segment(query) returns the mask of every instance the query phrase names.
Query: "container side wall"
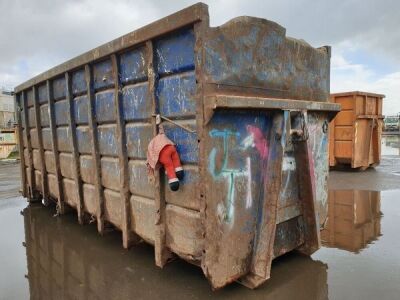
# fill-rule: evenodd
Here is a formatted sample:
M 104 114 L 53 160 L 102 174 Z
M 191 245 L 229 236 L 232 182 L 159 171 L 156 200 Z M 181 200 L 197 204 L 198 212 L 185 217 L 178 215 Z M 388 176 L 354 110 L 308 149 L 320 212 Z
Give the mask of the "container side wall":
M 41 83 L 18 94 L 16 98 L 21 107 L 20 121 L 21 153 L 24 157 L 23 172 L 26 178 L 27 195 L 41 197 L 45 193 L 48 198 L 78 210 L 82 209 L 81 222 L 83 213 L 96 216 L 98 222 L 107 222 L 122 230 L 133 231 L 146 241 L 154 244 L 157 237 L 156 222 L 157 216 L 156 201 L 165 201 L 165 229 L 164 236 L 168 249 L 184 257 L 198 260 L 202 253 L 202 230 L 199 209 L 199 162 L 196 112 L 197 108 L 195 69 L 195 34 L 192 25 L 131 48 L 70 71 L 65 75 Z M 162 122 L 166 135 L 175 143 L 185 171 L 179 192 L 171 193 L 166 176 L 161 172 L 161 191 L 156 194 L 154 182 L 148 180 L 146 158 L 148 144 L 154 135 L 154 113 L 161 114 L 195 133 L 190 132 L 170 122 Z M 128 246 L 129 236 L 124 233 L 124 246 Z M 149 42 L 152 47 L 153 58 L 149 58 Z M 129 215 L 125 218 L 125 206 Z M 125 157 L 120 148 L 126 152 Z

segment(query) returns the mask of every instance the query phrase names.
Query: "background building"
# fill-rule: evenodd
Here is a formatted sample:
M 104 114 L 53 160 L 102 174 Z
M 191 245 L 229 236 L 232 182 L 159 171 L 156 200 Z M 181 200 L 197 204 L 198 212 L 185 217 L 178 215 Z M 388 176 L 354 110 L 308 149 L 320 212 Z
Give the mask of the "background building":
M 13 92 L 0 88 L 0 129 L 3 128 L 10 128 L 14 127 L 15 119 L 15 112 L 14 101 Z
M 7 90 L 3 88 L 0 88 L 0 159 L 9 158 L 12 153 L 16 153 L 16 145 L 15 120 L 15 114 L 14 99 L 13 92 Z

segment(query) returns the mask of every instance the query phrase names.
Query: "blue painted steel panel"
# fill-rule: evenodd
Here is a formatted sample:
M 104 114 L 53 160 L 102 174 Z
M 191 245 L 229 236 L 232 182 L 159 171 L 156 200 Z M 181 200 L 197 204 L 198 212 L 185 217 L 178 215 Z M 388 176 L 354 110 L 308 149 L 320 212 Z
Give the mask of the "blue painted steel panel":
M 71 152 L 72 150 L 72 136 L 70 131 L 68 127 L 58 127 L 56 131 L 57 137 L 58 146 L 58 150 L 61 152 Z
M 66 100 L 62 100 L 62 101 L 55 102 L 54 107 L 56 124 L 57 126 L 64 125 L 68 125 L 69 119 L 69 115 L 68 104 Z
M 101 155 L 111 156 L 115 156 L 114 157 L 118 155 L 117 149 L 116 134 L 116 125 L 109 125 L 105 126 L 100 126 L 97 128 L 98 134 L 98 138 L 99 150 Z
M 83 182 L 87 183 L 94 184 L 95 170 L 95 169 L 92 157 L 90 156 L 81 155 L 80 158 L 80 169 Z
M 139 84 L 131 85 L 124 87 L 122 93 L 122 98 L 124 118 L 127 121 L 139 120 L 150 119 L 152 112 L 152 105 L 151 100 L 148 89 L 148 82 L 144 82 Z
M 72 74 L 72 89 L 73 95 L 76 95 L 81 94 L 86 91 L 86 87 L 85 72 L 84 70 L 80 70 L 78 71 L 77 71 Z
M 53 93 L 53 98 L 56 100 L 62 99 L 66 97 L 66 82 L 64 77 L 61 77 L 56 79 L 52 81 Z
M 129 184 L 130 192 L 135 195 L 143 196 L 149 198 L 154 198 L 154 184 L 148 180 L 147 169 L 146 165 L 144 161 L 129 161 L 129 173 L 130 175 L 129 180 Z
M 164 187 L 165 199 L 167 203 L 194 210 L 200 210 L 200 200 L 198 196 L 198 186 L 200 182 L 200 175 L 196 167 L 192 167 L 184 166 L 184 176 L 183 180 L 180 180 L 180 185 L 178 193 L 171 191 L 168 184 L 168 177 L 163 173 L 160 179 L 164 181 Z
M 163 123 L 164 125 L 165 133 L 176 145 L 177 150 L 183 163 L 198 163 L 198 148 L 197 133 L 191 133 L 173 124 L 169 123 Z M 196 121 L 187 121 L 181 124 L 194 130 L 196 127 Z
M 111 60 L 106 60 L 93 65 L 93 85 L 96 90 L 104 88 L 113 86 L 114 82 L 112 71 L 112 69 Z
M 50 122 L 49 120 L 48 105 L 46 104 L 40 106 L 40 112 L 41 126 L 44 127 L 48 127 Z
M 141 47 L 142 48 L 135 49 L 131 51 L 121 54 L 120 59 L 120 74 L 119 74 L 121 82 L 125 83 L 130 82 L 134 82 L 143 81 L 147 79 L 147 72 L 145 48 Z
M 102 157 L 101 162 L 102 184 L 104 187 L 115 190 L 118 190 L 119 186 L 120 173 L 120 169 L 118 161 L 118 159 L 114 158 L 113 159 L 107 158 L 103 158 Z
M 195 38 L 194 34 L 193 29 L 187 29 L 189 30 L 182 31 L 170 36 L 161 39 L 155 42 L 155 58 L 156 62 L 155 66 L 158 74 L 166 74 L 185 71 L 194 69 L 194 50 Z
M 267 159 L 268 149 L 268 136 L 271 125 L 271 120 L 268 114 L 255 112 L 236 111 L 234 112 L 219 112 L 215 114 L 210 125 L 211 130 L 209 130 L 208 135 L 216 149 L 223 152 L 223 156 L 226 160 L 225 168 L 231 170 L 244 170 L 246 166 L 245 156 L 248 155 L 256 157 L 261 156 L 256 162 L 261 162 L 262 159 Z M 209 161 L 209 172 L 214 176 L 220 172 L 215 170 L 212 164 L 213 156 L 218 153 L 208 155 Z M 228 141 L 228 146 L 233 145 L 227 149 L 224 149 L 224 141 Z M 253 174 L 252 179 L 257 180 L 259 175 Z M 262 142 L 256 139 L 259 138 L 263 139 Z M 266 148 L 261 148 L 261 146 Z
M 74 108 L 75 122 L 80 125 L 83 124 L 88 124 L 89 120 L 88 109 L 89 109 L 88 104 L 88 99 L 86 95 L 76 97 L 73 102 L 74 104 Z
M 92 148 L 92 140 L 90 135 L 90 131 L 89 127 L 85 126 L 78 126 L 76 131 L 77 137 L 78 150 L 80 154 L 91 154 Z
M 49 102 L 48 101 L 47 88 L 46 84 L 38 86 L 38 101 L 40 104 L 45 103 Z
M 52 137 L 50 128 L 43 128 L 42 131 L 43 146 L 45 150 L 53 150 L 52 143 Z
M 186 73 L 170 76 L 160 79 L 157 88 L 157 95 L 159 103 L 159 110 L 162 115 L 170 117 L 195 116 L 196 112 L 195 92 L 196 84 L 194 71 Z
M 107 91 L 95 94 L 95 112 L 98 123 L 115 121 L 116 119 L 115 114 L 114 95 L 114 91 L 110 90 L 112 91 Z
M 146 159 L 147 149 L 149 143 L 153 136 L 153 130 L 151 124 L 146 124 L 141 123 L 137 124 L 129 124 L 126 126 L 127 148 L 128 157 L 132 158 L 141 159 Z
M 329 77 L 330 69 L 328 55 L 326 48 L 315 49 L 303 41 L 285 38 L 285 29 L 276 23 L 265 20 L 244 17 L 238 22 L 231 22 L 219 27 L 211 29 L 204 45 L 205 61 L 204 69 L 206 82 L 223 85 L 265 89 L 266 95 L 273 95 L 291 99 L 303 99 L 326 102 L 329 97 Z

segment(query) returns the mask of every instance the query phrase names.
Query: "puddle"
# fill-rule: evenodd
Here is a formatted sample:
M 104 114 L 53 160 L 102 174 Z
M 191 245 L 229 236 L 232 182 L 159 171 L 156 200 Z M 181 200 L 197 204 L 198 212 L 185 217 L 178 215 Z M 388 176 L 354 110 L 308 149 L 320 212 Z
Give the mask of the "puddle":
M 0 267 L 0 299 L 174 299 L 178 297 L 182 299 L 308 299 L 397 299 L 400 292 L 400 241 L 399 237 L 400 223 L 400 190 L 384 191 L 330 190 L 328 218 L 322 233 L 324 247 L 309 258 L 292 252 L 273 262 L 271 279 L 257 290 L 250 290 L 235 283 L 217 292 L 212 292 L 200 269 L 181 260 L 173 261 L 162 270 L 155 266 L 153 247 L 143 244 L 133 247 L 129 252 L 122 249 L 120 232 L 114 231 L 102 237 L 98 235 L 95 224 L 80 226 L 77 222 L 75 213 L 53 218 L 54 210 L 38 205 L 28 207 L 22 198 L 0 199 Z M 24 215 L 19 214 L 23 209 Z
M 382 216 L 381 207 L 381 191 L 341 190 L 332 190 L 329 192 L 328 205 L 328 218 L 324 227 L 321 233 L 321 238 L 322 244 L 326 247 L 331 247 L 358 253 L 365 248 L 371 243 L 378 240 L 381 235 L 381 220 Z
M 329 199 L 329 216 L 333 216 L 334 220 L 329 220 L 322 234 L 325 246 L 315 253 L 312 258 L 316 260 L 321 260 L 329 266 L 328 275 L 329 299 L 399 299 L 400 287 L 400 232 L 400 190 L 375 192 L 351 190 L 349 191 L 333 191 L 334 197 Z
M 381 145 L 381 151 L 382 155 L 396 155 L 396 156 L 400 155 L 400 135 L 384 135 L 382 136 Z
M 322 234 L 324 247 L 310 258 L 293 253 L 274 261 L 271 279 L 258 290 L 251 291 L 235 283 L 216 293 L 212 292 L 200 269 L 180 260 L 173 262 L 162 270 L 155 267 L 153 248 L 144 244 L 127 251 L 122 250 L 120 233 L 112 232 L 104 237 L 98 236 L 95 226 L 81 226 L 77 224 L 75 214 L 67 215 L 61 218 L 55 218 L 51 209 L 36 205 L 25 209 L 22 217 L 19 212 L 25 205 L 21 198 L 3 200 L 0 210 L 0 236 L 5 242 L 0 250 L 2 270 L 0 280 L 1 296 L 5 299 L 39 299 L 69 298 L 74 299 L 85 299 L 89 298 L 110 299 L 145 298 L 164 299 L 180 297 L 184 299 L 207 299 L 213 297 L 240 299 L 244 297 L 251 299 L 385 299 L 395 299 L 400 291 L 400 252 L 399 230 L 400 226 L 400 191 L 379 192 L 349 190 L 345 191 L 330 191 L 328 220 Z

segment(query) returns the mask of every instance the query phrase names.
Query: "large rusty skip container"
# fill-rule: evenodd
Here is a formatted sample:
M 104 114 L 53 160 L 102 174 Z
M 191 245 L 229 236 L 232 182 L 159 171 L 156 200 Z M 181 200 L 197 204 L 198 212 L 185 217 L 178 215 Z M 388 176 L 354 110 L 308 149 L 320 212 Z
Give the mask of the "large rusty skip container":
M 383 124 L 382 106 L 384 95 L 357 91 L 352 92 L 336 93 L 330 95 L 330 101 L 341 105 L 341 111 L 330 124 L 329 163 L 331 167 L 342 165 L 348 166 L 362 170 L 379 165 L 381 157 L 381 139 Z
M 313 48 L 304 42 L 285 37 L 285 28 L 266 20 L 241 16 L 219 27 L 209 27 L 208 7 L 199 3 L 81 55 L 34 78 L 16 88 L 20 141 L 23 146 L 22 167 L 23 194 L 30 201 L 56 202 L 60 215 L 71 207 L 76 210 L 79 222 L 84 223 L 87 214 L 97 221 L 98 232 L 103 233 L 105 224 L 111 223 L 122 232 L 123 247 L 127 248 L 134 243 L 143 240 L 154 245 L 156 264 L 161 267 L 176 255 L 201 267 L 215 289 L 237 280 L 249 287 L 255 288 L 269 278 L 272 259 L 294 249 L 310 255 L 320 247 L 320 225 L 326 219 L 328 161 L 328 122 L 339 109 L 339 105 L 329 103 L 330 47 Z M 175 142 L 185 169 L 185 178 L 178 192 L 170 192 L 164 173 L 157 172 L 153 183 L 148 181 L 145 162 L 148 142 L 158 131 L 155 116 L 158 114 L 175 122 L 163 121 L 166 135 Z

